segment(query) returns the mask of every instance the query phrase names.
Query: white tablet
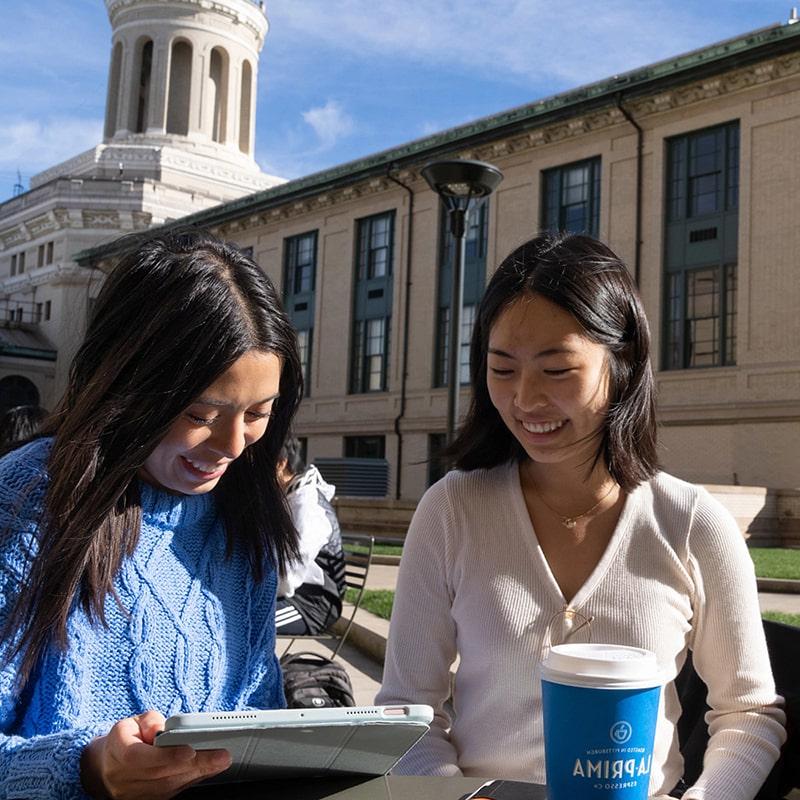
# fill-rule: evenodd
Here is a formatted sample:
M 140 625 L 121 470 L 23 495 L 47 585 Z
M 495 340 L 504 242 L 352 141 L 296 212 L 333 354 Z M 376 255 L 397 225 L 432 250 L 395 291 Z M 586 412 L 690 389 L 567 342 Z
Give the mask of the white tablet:
M 206 782 L 257 780 L 276 778 L 360 775 L 384 775 L 400 759 L 427 730 L 433 718 L 433 709 L 426 705 L 403 705 L 309 709 L 261 710 L 180 714 L 170 717 L 154 741 L 157 746 L 189 745 L 196 749 L 227 749 L 231 754 L 232 764 L 229 769 Z

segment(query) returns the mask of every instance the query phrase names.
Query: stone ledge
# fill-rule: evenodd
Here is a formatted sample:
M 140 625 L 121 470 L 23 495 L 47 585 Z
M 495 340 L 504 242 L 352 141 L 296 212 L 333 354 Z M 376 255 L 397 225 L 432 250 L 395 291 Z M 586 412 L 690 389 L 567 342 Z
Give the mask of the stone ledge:
M 757 578 L 758 592 L 783 593 L 800 593 L 800 580 L 784 579 Z

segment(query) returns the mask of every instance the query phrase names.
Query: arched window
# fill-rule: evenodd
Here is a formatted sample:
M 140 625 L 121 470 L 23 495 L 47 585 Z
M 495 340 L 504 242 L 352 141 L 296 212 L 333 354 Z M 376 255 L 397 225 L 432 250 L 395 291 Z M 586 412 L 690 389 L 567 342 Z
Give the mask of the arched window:
M 26 377 L 18 375 L 11 375 L 0 380 L 0 413 L 4 412 L 9 409 L 21 405 L 40 405 L 40 395 L 36 385 Z
M 250 139 L 252 94 L 252 67 L 248 61 L 244 61 L 242 65 L 241 92 L 240 114 L 239 147 L 240 151 L 249 155 L 251 147 Z
M 209 72 L 209 83 L 210 89 L 209 106 L 213 111 L 211 133 L 213 141 L 223 143 L 227 137 L 228 72 L 228 57 L 225 51 L 216 46 L 211 52 Z
M 117 117 L 119 105 L 120 84 L 123 49 L 122 43 L 118 41 L 113 47 L 110 68 L 107 98 L 105 128 L 104 135 L 106 139 L 112 138 L 117 129 Z
M 167 132 L 184 135 L 188 134 L 189 126 L 192 60 L 192 47 L 187 41 L 177 41 L 172 46 L 171 53 L 167 115 Z
M 153 46 L 152 39 L 140 40 L 138 51 L 138 55 L 135 66 L 134 74 L 135 78 L 133 87 L 132 122 L 132 130 L 136 133 L 143 133 L 147 130 L 150 99 Z

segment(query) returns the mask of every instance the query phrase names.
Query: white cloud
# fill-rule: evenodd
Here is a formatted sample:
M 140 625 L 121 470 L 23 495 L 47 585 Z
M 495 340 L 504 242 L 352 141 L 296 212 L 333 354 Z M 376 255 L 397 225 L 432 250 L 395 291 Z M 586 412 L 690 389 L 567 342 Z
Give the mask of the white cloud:
M 427 0 L 375 4 L 372 0 L 302 0 L 272 0 L 270 15 L 273 26 L 288 26 L 307 48 L 317 41 L 359 57 L 370 56 L 375 59 L 400 58 L 483 73 L 527 83 L 552 82 L 573 86 L 593 81 L 710 43 L 709 32 L 703 9 L 697 5 L 657 0 L 644 4 L 639 0 L 612 0 L 591 4 L 569 1 L 555 4 L 550 0 L 461 0 L 457 3 L 431 3 Z M 719 39 L 732 34 L 720 26 Z
M 312 128 L 318 139 L 321 148 L 328 149 L 334 146 L 338 141 L 352 133 L 355 127 L 353 120 L 344 110 L 339 102 L 330 99 L 322 106 L 312 108 L 302 113 L 303 120 Z
M 30 172 L 36 172 L 53 166 L 102 142 L 103 124 L 102 120 L 62 117 L 43 120 L 20 118 L 0 122 L 0 170 L 7 174 L 20 167 Z

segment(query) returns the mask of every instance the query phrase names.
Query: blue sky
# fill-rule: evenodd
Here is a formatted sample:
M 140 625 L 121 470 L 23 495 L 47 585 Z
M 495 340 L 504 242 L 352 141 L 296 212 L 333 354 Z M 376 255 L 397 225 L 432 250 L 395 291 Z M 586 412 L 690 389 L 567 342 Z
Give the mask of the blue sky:
M 255 158 L 265 171 L 291 179 L 565 90 L 788 19 L 791 0 L 602 0 L 594 3 L 544 0 L 297 0 L 266 0 L 270 27 L 260 64 Z M 10 197 L 18 168 L 25 186 L 32 175 L 101 141 L 111 31 L 103 0 L 0 0 L 0 198 Z

